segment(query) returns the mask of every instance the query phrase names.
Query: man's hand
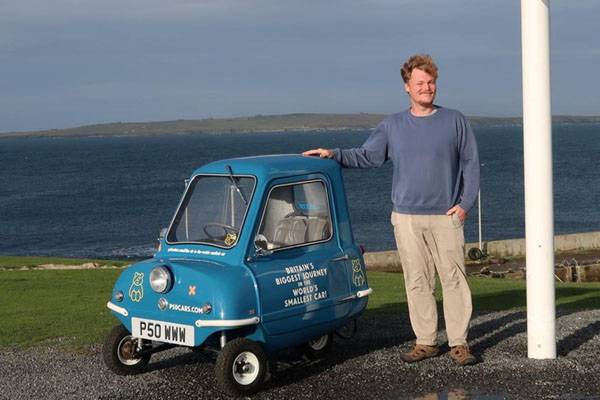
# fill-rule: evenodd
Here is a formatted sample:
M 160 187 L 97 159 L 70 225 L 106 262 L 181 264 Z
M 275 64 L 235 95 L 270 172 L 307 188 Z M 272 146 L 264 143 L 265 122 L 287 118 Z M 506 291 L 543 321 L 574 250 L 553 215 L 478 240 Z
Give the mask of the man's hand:
M 301 154 L 304 156 L 318 156 L 321 158 L 333 158 L 334 154 L 332 150 L 320 148 L 316 149 L 313 149 L 306 151 Z
M 446 214 L 447 215 L 449 216 L 456 213 L 462 223 L 467 219 L 467 214 L 463 208 L 458 205 L 455 205 L 455 206 L 448 210 Z

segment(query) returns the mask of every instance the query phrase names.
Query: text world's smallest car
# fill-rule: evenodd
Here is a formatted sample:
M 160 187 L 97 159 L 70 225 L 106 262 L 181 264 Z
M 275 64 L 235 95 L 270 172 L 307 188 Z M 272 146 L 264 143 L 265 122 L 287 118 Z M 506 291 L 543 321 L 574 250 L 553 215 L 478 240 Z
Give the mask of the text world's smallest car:
M 232 395 L 249 394 L 258 391 L 267 373 L 267 353 L 291 347 L 301 348 L 307 357 L 314 359 L 324 356 L 331 348 L 334 332 L 348 331 L 367 304 L 370 293 L 361 250 L 354 242 L 340 167 L 335 161 L 295 155 L 275 155 L 224 160 L 205 165 L 194 172 L 169 227 L 161 233 L 158 250 L 152 259 L 134 264 L 122 272 L 115 284 L 108 307 L 121 322 L 106 338 L 103 354 L 106 365 L 118 375 L 143 372 L 152 354 L 176 346 L 184 346 L 195 349 L 219 349 L 214 373 L 221 390 Z

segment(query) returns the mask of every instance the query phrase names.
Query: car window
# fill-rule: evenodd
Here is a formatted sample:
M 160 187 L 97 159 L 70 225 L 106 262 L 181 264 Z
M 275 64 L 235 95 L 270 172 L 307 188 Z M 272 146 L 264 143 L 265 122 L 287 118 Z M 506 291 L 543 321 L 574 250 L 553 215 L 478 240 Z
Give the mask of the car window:
M 324 182 L 320 181 L 307 182 L 277 186 L 271 190 L 267 201 L 258 235 L 256 239 L 262 242 L 261 247 L 268 249 L 274 249 L 295 246 L 327 240 L 331 237 L 332 233 L 330 211 L 327 194 Z
M 192 180 L 167 236 L 167 242 L 172 243 L 179 243 L 186 242 L 212 244 L 221 247 L 231 247 L 236 243 L 248 208 L 248 203 L 254 189 L 254 179 L 249 177 L 239 177 L 231 178 L 227 176 L 199 176 Z

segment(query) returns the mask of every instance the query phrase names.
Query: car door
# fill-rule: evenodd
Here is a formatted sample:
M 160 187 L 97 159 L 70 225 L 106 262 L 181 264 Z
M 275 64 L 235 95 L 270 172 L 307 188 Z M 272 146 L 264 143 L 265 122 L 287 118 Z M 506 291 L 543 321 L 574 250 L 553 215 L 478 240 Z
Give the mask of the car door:
M 262 216 L 255 238 L 263 249 L 262 254 L 253 258 L 250 266 L 255 272 L 261 300 L 262 324 L 270 335 L 282 334 L 313 325 L 326 323 L 346 316 L 349 311 L 349 304 L 343 300 L 349 296 L 349 283 L 347 267 L 348 257 L 341 251 L 335 227 L 334 211 L 329 181 L 323 177 L 301 179 L 273 182 L 263 206 Z

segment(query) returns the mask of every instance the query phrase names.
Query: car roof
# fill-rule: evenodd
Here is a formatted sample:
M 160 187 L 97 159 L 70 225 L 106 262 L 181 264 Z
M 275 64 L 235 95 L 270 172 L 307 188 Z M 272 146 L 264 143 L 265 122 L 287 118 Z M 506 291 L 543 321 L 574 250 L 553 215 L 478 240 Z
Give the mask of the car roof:
M 256 176 L 260 179 L 271 179 L 280 177 L 300 175 L 315 173 L 323 173 L 331 176 L 339 174 L 340 165 L 335 161 L 330 159 L 321 159 L 313 156 L 309 157 L 296 154 L 280 154 L 276 155 L 267 155 L 235 158 L 216 161 L 205 165 L 195 170 L 193 175 L 202 174 L 228 174 L 228 165 L 231 169 L 234 175 L 252 175 Z

